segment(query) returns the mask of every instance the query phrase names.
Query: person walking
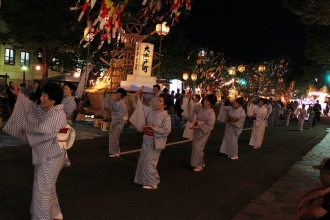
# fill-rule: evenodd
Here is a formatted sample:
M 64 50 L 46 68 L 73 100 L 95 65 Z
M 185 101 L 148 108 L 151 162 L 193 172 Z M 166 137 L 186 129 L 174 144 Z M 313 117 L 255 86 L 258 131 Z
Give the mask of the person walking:
M 34 176 L 31 209 L 31 220 L 44 220 L 63 219 L 56 191 L 56 184 L 60 171 L 62 167 L 65 154 L 65 150 L 61 149 L 57 139 L 57 135 L 61 128 L 66 128 L 66 116 L 61 103 L 63 96 L 63 91 L 59 85 L 52 83 L 46 83 L 42 88 L 42 94 L 40 100 L 40 105 L 31 101 L 20 93 L 17 85 L 13 84 L 11 91 L 17 98 L 14 110 L 11 116 L 3 129 L 6 132 L 28 142 L 32 150 L 32 162 L 34 166 Z
M 298 113 L 297 118 L 298 116 L 298 130 L 303 131 L 303 123 L 307 115 L 307 112 L 305 108 L 305 104 L 302 104 L 302 108 L 298 108 L 297 113 Z
M 194 124 L 196 121 L 196 115 L 195 115 L 191 118 L 187 118 L 187 120 L 183 134 L 183 138 L 187 138 L 191 140 L 193 139 L 194 130 L 190 128 L 194 125 Z M 201 105 L 200 100 L 200 95 L 196 94 L 195 94 L 193 100 L 196 106 L 197 105 Z M 185 114 L 185 111 L 182 113 Z
M 252 103 L 255 99 L 254 97 L 250 102 L 248 108 L 248 116 L 252 118 L 253 120 L 253 126 L 250 140 L 249 145 L 254 147 L 252 148 L 255 149 L 260 149 L 264 138 L 265 126 L 265 118 L 267 114 L 267 109 L 264 105 L 264 99 L 260 98 L 258 102 L 258 106 Z
M 194 94 L 189 94 L 189 101 L 187 107 L 187 112 L 188 118 L 193 117 L 196 113 L 196 123 L 190 128 L 195 130 L 194 131 L 191 158 L 191 166 L 194 167 L 193 171 L 198 172 L 202 171 L 205 166 L 204 159 L 204 153 L 203 151 L 210 134 L 214 127 L 215 119 L 216 119 L 215 114 L 213 108 L 212 108 L 217 101 L 216 95 L 212 94 L 207 95 L 202 101 L 202 105 L 195 105 L 191 99 Z
M 119 143 L 120 137 L 120 135 L 127 119 L 127 107 L 124 101 L 124 98 L 127 94 L 126 90 L 122 88 L 120 88 L 116 91 L 115 98 L 115 99 L 110 98 L 107 96 L 104 97 L 103 104 L 103 113 L 109 115 L 111 112 L 111 120 L 109 128 L 109 157 L 119 157 L 120 151 Z
M 64 96 L 61 103 L 63 104 L 64 110 L 64 111 L 66 115 L 67 125 L 68 123 L 71 127 L 73 123 L 74 112 L 77 108 L 77 104 L 74 95 L 73 97 L 73 92 L 76 91 L 76 85 L 71 82 L 67 82 L 64 84 L 63 91 Z M 65 158 L 63 163 L 63 167 L 70 167 L 71 165 L 71 163 L 68 157 L 68 154 L 66 149 L 65 152 Z
M 307 111 L 308 117 L 308 126 L 310 130 L 313 126 L 313 122 L 315 115 L 315 111 L 314 113 L 313 108 L 314 107 L 310 106 Z
M 169 108 L 171 104 L 171 99 L 169 94 L 160 94 L 157 101 L 155 108 L 144 106 L 139 98 L 140 94 L 145 90 L 143 85 L 135 94 L 136 98 L 136 107 L 129 121 L 140 131 L 144 131 L 143 140 L 141 150 L 139 157 L 136 171 L 134 181 L 135 183 L 143 185 L 143 189 L 157 189 L 160 182 L 160 177 L 157 170 L 157 166 L 158 162 L 162 149 L 164 149 L 166 144 L 167 138 L 171 131 L 171 120 L 170 116 L 165 109 Z
M 237 160 L 238 158 L 238 138 L 242 131 L 244 123 L 246 116 L 245 112 L 242 106 L 244 100 L 241 96 L 240 98 L 236 98 L 232 106 L 228 106 L 222 105 L 221 108 L 223 108 L 227 113 L 227 120 L 223 140 L 220 148 L 220 152 L 226 154 L 229 158 L 233 160 Z
M 315 113 L 315 116 L 313 120 L 313 127 L 314 127 L 316 123 L 320 121 L 321 110 L 322 108 L 320 104 L 319 105 L 319 100 L 316 100 L 316 104 L 315 102 L 313 109 Z

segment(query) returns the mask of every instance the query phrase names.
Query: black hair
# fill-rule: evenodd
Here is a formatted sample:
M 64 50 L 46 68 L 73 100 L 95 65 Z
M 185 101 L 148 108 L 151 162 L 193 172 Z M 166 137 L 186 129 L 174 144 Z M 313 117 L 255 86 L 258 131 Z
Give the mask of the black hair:
M 40 85 L 40 81 L 38 80 L 34 80 L 34 83 L 38 83 L 38 85 Z
M 120 93 L 122 98 L 126 96 L 127 95 L 127 91 L 124 89 L 123 88 L 119 88 L 116 92 L 116 93 Z
M 243 102 L 244 102 L 244 98 L 243 97 L 239 97 L 234 100 L 242 106 Z
M 76 91 L 77 88 L 75 84 L 71 82 L 66 82 L 65 81 L 64 86 L 68 86 L 71 90 Z
M 55 101 L 55 105 L 61 104 L 63 97 L 63 91 L 59 85 L 54 83 L 47 83 L 43 85 L 41 89 L 44 94 L 47 94 L 49 99 Z
M 99 70 L 95 68 L 91 71 L 94 73 L 97 73 L 98 71 Z
M 182 95 L 183 95 L 187 92 L 185 90 L 182 90 Z
M 201 96 L 199 94 L 195 94 L 195 96 L 199 101 L 201 98 Z
M 157 84 L 153 85 L 153 89 L 154 88 L 156 87 L 159 91 L 160 90 L 160 86 Z
M 266 104 L 266 102 L 264 98 L 259 98 L 258 103 L 261 101 L 264 103 L 262 104 Z
M 171 96 L 168 94 L 161 94 L 160 93 L 159 98 L 163 98 L 164 105 L 166 105 L 165 110 L 166 108 L 166 110 L 170 108 L 172 103 Z
M 167 94 L 168 93 L 168 89 L 166 88 L 164 88 L 163 91 L 163 93 Z
M 210 103 L 212 108 L 213 106 L 217 101 L 217 97 L 213 94 L 208 94 L 210 95 L 206 95 L 202 101 L 202 105 L 203 105 L 205 100 L 207 99 Z

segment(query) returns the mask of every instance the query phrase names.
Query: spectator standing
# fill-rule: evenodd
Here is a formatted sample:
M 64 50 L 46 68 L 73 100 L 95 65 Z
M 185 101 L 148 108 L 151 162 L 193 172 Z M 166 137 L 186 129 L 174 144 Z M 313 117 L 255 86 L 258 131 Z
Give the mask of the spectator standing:
M 320 120 L 321 109 L 322 109 L 321 105 L 319 104 L 319 100 L 316 100 L 316 104 L 315 102 L 313 109 L 315 113 L 315 116 L 313 120 L 313 127 L 315 126 L 316 122 L 319 122 Z
M 11 81 L 9 82 L 9 86 L 6 90 L 6 91 L 8 98 L 8 112 L 10 116 L 13 111 L 16 101 L 16 97 L 11 91 L 13 88 L 14 83 Z
M 34 87 L 32 93 L 30 95 L 30 100 L 31 100 L 35 103 L 40 104 L 40 99 L 42 91 L 40 87 L 40 81 L 36 80 L 34 82 Z
M 298 116 L 297 114 L 298 118 L 298 130 L 303 131 L 303 123 L 307 115 L 307 112 L 305 108 L 305 104 L 302 104 L 302 108 L 300 108 L 297 110 Z

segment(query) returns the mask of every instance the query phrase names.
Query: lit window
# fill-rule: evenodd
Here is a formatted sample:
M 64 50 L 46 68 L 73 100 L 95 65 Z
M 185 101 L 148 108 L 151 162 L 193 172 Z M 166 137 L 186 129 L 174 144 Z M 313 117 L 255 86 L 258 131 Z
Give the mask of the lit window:
M 15 51 L 13 49 L 9 49 L 7 48 L 6 47 L 5 52 L 4 64 L 13 65 L 15 65 Z
M 30 53 L 22 51 L 21 54 L 21 61 L 20 65 L 23 66 L 29 67 L 30 65 Z

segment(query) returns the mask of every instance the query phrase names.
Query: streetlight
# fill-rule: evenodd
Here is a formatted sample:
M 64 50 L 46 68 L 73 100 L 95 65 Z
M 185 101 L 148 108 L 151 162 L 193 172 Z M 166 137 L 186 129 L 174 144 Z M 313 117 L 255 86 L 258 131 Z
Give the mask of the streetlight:
M 159 66 L 159 75 L 160 79 L 162 78 L 161 73 L 161 49 L 162 41 L 167 34 L 169 33 L 170 29 L 170 28 L 171 27 L 167 26 L 167 22 L 162 22 L 161 24 L 157 24 L 156 27 L 156 31 L 157 33 L 160 37 L 159 51 L 160 55 L 159 60 L 160 65 Z
M 22 66 L 23 74 L 23 83 L 25 83 L 25 72 L 27 68 L 26 66 Z

